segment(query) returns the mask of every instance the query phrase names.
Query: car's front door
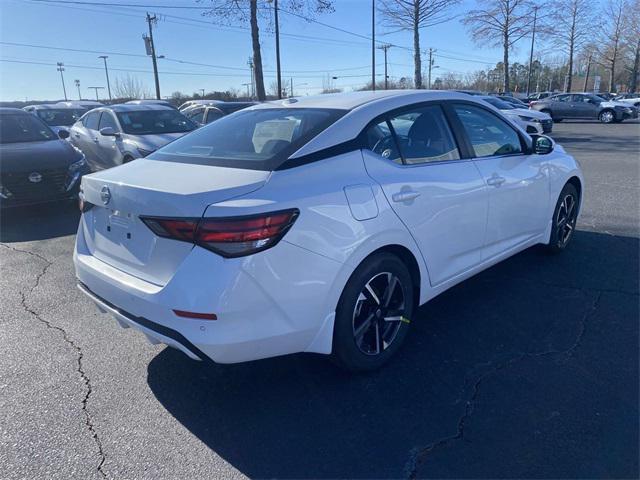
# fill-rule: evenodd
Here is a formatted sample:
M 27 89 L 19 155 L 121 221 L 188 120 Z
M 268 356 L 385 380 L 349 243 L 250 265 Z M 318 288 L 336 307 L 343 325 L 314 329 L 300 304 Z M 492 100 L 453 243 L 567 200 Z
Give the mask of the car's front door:
M 98 152 L 100 160 L 101 168 L 110 168 L 122 164 L 122 156 L 119 143 L 122 141 L 120 136 L 105 136 L 98 133 Z M 105 128 L 110 128 L 117 133 L 121 133 L 120 128 L 113 114 L 108 111 L 103 111 L 100 118 L 99 125 L 99 131 Z
M 553 98 L 554 103 L 553 106 L 553 116 L 557 118 L 575 118 L 575 111 L 573 110 L 572 95 L 568 94 L 563 95 L 559 95 Z
M 393 209 L 411 233 L 420 249 L 428 268 L 431 284 L 435 286 L 443 283 L 472 268 L 480 263 L 486 224 L 488 201 L 488 190 L 473 160 L 462 158 L 443 110 L 439 104 L 429 104 L 424 106 L 417 106 L 394 113 L 375 122 L 367 131 L 367 148 L 362 150 L 365 166 L 370 176 L 380 184 Z
M 598 114 L 598 102 L 595 101 L 594 98 L 587 95 L 579 95 L 573 94 L 572 106 L 574 104 L 575 118 L 597 118 Z
M 544 155 L 529 154 L 521 137 L 514 128 L 491 111 L 480 106 L 467 104 L 455 104 L 453 108 L 462 125 L 474 154 L 474 161 L 480 171 L 489 190 L 489 208 L 483 260 L 490 259 L 543 234 L 549 219 L 549 185 L 547 160 Z
M 97 130 L 100 116 L 100 111 L 95 112 L 89 112 L 80 123 L 73 127 L 71 137 L 71 142 L 83 152 L 89 165 L 92 170 L 97 170 L 101 169 L 97 152 L 97 143 L 95 139 L 98 134 Z

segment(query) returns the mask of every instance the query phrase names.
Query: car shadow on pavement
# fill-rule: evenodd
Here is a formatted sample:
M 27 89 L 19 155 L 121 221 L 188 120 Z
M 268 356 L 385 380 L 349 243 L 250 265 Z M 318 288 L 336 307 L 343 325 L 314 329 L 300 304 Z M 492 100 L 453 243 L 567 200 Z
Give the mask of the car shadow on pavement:
M 10 209 L 0 212 L 0 242 L 22 242 L 49 239 L 73 234 L 77 232 L 80 215 L 76 202 L 64 201 L 57 203 Z
M 397 357 L 383 370 L 364 375 L 350 375 L 335 368 L 324 356 L 300 354 L 236 365 L 204 365 L 166 347 L 148 366 L 148 383 L 155 396 L 174 417 L 218 455 L 248 477 L 273 478 L 526 477 L 635 477 L 638 465 L 638 364 L 638 239 L 579 231 L 568 251 L 553 256 L 536 247 L 526 251 L 449 290 L 422 307 L 413 321 L 413 331 Z

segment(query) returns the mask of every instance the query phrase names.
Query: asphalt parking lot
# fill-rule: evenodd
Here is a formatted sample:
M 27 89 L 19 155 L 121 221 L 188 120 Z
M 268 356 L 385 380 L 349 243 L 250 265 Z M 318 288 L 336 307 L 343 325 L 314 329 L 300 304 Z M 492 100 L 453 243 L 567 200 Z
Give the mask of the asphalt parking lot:
M 71 258 L 78 215 L 72 205 L 58 205 L 3 215 L 1 222 L 0 331 L 0 478 L 329 478 L 516 477 L 539 478 L 639 478 L 639 343 L 640 121 L 614 125 L 587 122 L 557 123 L 552 136 L 582 163 L 586 179 L 586 196 L 577 232 L 568 251 L 553 257 L 535 247 L 457 286 L 421 308 L 412 333 L 398 359 L 380 372 L 359 376 L 343 374 L 319 355 L 298 355 L 236 365 L 204 366 L 169 348 L 149 345 L 141 334 L 119 328 L 109 317 L 99 314 L 76 288 Z

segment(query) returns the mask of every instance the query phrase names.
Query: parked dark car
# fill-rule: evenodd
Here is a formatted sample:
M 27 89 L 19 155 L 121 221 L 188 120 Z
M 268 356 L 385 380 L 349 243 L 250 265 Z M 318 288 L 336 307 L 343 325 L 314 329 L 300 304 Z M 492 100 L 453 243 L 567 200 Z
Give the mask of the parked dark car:
M 525 102 L 517 98 L 512 96 L 498 95 L 497 98 L 512 105 L 517 108 L 527 108 L 529 107 L 528 103 Z
M 604 123 L 618 123 L 630 118 L 638 118 L 638 109 L 628 103 L 613 101 L 608 101 L 594 94 L 586 93 L 568 93 L 554 96 L 544 100 L 532 102 L 529 108 L 550 114 L 555 122 L 565 119 L 597 119 Z
M 191 120 L 200 125 L 205 125 L 225 116 L 240 110 L 256 104 L 256 102 L 221 102 L 214 104 L 202 105 L 197 107 L 193 107 L 183 111 L 184 115 Z
M 89 171 L 83 154 L 64 139 L 68 136 L 68 131 L 61 131 L 60 137 L 54 133 L 50 127 L 37 116 L 19 109 L 9 108 L 0 108 L 0 207 L 4 208 L 57 201 L 76 198 L 82 175 Z

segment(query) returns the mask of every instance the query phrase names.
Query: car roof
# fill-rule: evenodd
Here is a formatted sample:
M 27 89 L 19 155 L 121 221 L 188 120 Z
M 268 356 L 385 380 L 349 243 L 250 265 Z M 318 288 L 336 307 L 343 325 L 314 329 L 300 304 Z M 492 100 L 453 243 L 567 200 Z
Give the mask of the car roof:
M 91 111 L 101 110 L 99 111 L 110 110 L 116 112 L 146 111 L 152 110 L 171 111 L 176 110 L 172 107 L 167 105 L 162 104 L 148 103 L 143 104 L 123 104 L 104 106 L 94 109 Z
M 419 96 L 425 99 L 424 101 L 448 98 L 468 99 L 470 96 L 466 94 L 462 94 L 450 91 L 426 90 L 412 90 L 404 89 L 402 90 L 391 90 L 361 91 L 342 93 L 313 95 L 313 96 L 296 97 L 282 100 L 275 100 L 254 105 L 251 109 L 274 108 L 280 107 L 295 108 L 318 108 L 348 110 L 352 110 L 367 104 L 393 98 L 400 97 Z
M 30 113 L 19 108 L 7 107 L 0 107 L 0 114 L 20 114 L 31 115 Z
M 50 109 L 63 110 L 67 109 L 70 110 L 74 110 L 87 109 L 80 105 L 55 104 L 40 104 L 38 105 L 30 105 L 27 107 L 39 110 L 45 110 Z
M 224 112 L 232 112 L 258 104 L 255 102 L 224 102 L 216 104 L 209 105 L 205 105 L 206 108 L 211 109 L 218 109 Z

